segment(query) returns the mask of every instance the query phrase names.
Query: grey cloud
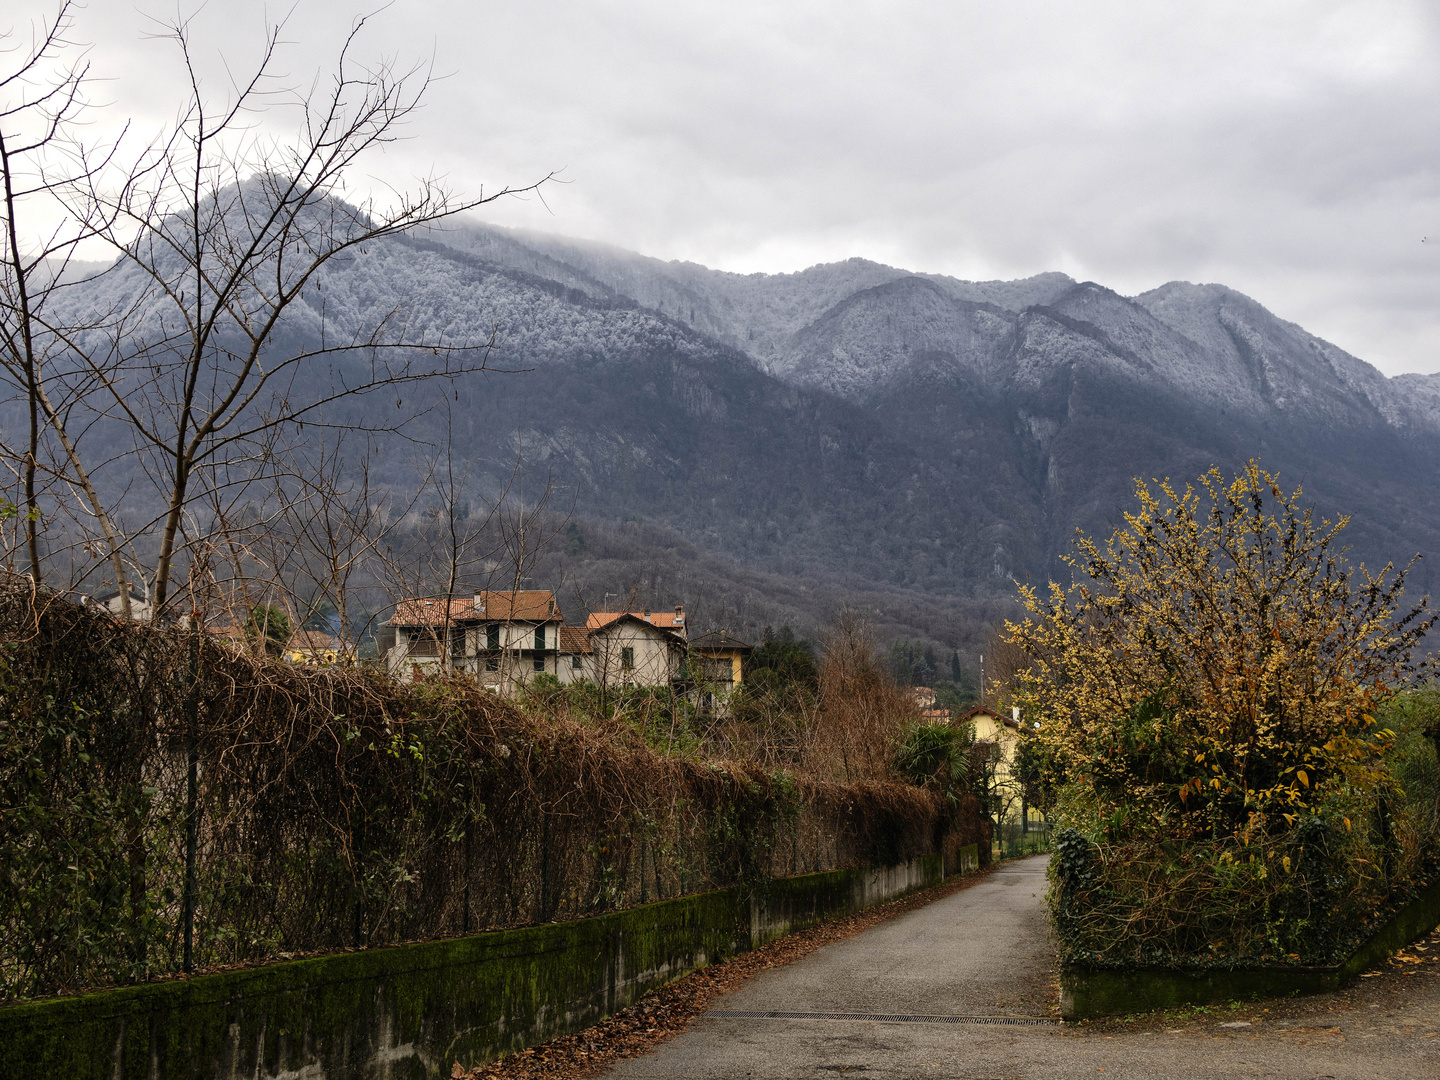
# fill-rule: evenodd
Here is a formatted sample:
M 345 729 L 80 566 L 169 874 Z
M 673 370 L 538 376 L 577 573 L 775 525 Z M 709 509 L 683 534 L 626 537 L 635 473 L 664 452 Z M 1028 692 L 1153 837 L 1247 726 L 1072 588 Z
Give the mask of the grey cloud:
M 1440 369 L 1440 248 L 1420 245 L 1421 235 L 1440 232 L 1440 31 L 1431 5 L 1407 2 L 1140 4 L 1122 2 L 697 4 L 562 2 L 509 5 L 411 0 L 380 13 L 361 54 L 435 59 L 441 79 L 407 141 L 370 164 L 377 177 L 396 182 L 435 166 L 463 190 L 529 180 L 561 166 L 570 182 L 524 204 L 494 205 L 487 217 L 737 270 L 786 270 L 857 254 L 915 269 L 976 277 L 1023 276 L 1054 268 L 1134 293 L 1173 279 L 1223 281 L 1389 372 Z M 117 105 L 157 123 L 173 108 L 161 70 L 166 50 L 139 38 L 139 17 L 127 5 L 95 6 L 79 16 Z M 291 24 L 286 62 L 299 82 L 323 64 L 356 10 L 351 4 L 307 0 Z M 204 9 L 196 25 L 210 52 L 255 38 L 264 5 L 235 3 Z M 21 20 L 49 5 L 21 0 Z M 141 9 L 166 14 L 172 6 L 141 0 Z

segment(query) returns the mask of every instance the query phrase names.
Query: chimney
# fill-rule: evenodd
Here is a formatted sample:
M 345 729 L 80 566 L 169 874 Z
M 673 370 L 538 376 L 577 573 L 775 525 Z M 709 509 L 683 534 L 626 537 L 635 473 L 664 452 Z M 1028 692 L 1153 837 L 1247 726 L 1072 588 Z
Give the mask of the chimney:
M 481 614 L 485 614 L 485 595 L 484 591 L 477 589 L 474 593 L 474 607 L 475 611 Z
M 646 622 L 651 622 L 651 610 L 647 608 L 643 612 L 643 617 Z
M 683 605 L 675 605 L 675 623 L 683 623 L 684 619 L 684 610 Z

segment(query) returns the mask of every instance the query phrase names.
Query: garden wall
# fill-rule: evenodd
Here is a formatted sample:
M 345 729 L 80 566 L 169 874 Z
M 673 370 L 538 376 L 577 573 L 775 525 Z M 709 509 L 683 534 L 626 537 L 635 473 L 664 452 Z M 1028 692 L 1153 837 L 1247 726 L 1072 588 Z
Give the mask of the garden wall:
M 1440 882 L 1434 883 L 1392 917 L 1341 965 L 1325 966 L 1250 967 L 1227 969 L 1165 968 L 1101 968 L 1064 964 L 1061 971 L 1061 1014 L 1067 1020 L 1110 1015 L 1125 1015 L 1190 1004 L 1319 993 L 1338 990 L 1355 981 L 1360 973 L 1440 925 Z
M 448 1075 L 453 1060 L 468 1066 L 592 1024 L 669 980 L 793 931 L 941 882 L 947 860 L 938 852 L 886 868 L 860 868 L 776 879 L 754 889 L 738 887 L 672 899 L 601 916 L 432 942 L 372 949 L 22 1004 L 0 1010 L 0 1075 L 16 1078 L 64 1076 L 69 1080 L 232 1080 L 304 1075 L 308 1080 L 361 1080 Z M 966 864 L 979 855 L 960 850 L 955 861 Z
M 123 624 L 0 576 L 0 813 L 0 1003 L 145 983 L 185 970 L 228 967 L 582 919 L 684 896 L 857 866 L 892 866 L 979 841 L 988 858 L 988 827 L 977 799 L 890 781 L 828 782 L 744 762 L 717 761 L 656 749 L 615 700 L 583 724 L 530 700 L 522 710 L 461 679 L 400 686 L 381 674 L 340 667 L 312 669 L 267 661 L 183 628 Z

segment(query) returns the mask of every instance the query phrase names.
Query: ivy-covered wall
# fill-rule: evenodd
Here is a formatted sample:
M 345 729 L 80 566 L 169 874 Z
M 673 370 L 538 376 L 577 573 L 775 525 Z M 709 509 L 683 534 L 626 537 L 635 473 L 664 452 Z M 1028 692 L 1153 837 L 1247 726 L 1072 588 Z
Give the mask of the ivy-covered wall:
M 520 709 L 463 678 L 399 684 L 365 668 L 288 665 L 237 651 L 186 628 L 119 623 L 0 571 L 0 1005 L 155 981 L 191 968 L 206 970 L 579 919 L 701 892 L 860 865 L 894 865 L 962 842 L 988 844 L 988 823 L 974 794 L 870 778 L 840 783 L 749 762 L 711 760 L 670 700 L 662 746 L 651 729 L 662 703 L 533 693 Z
M 1060 1013 L 1067 1020 L 1147 1012 L 1156 1009 L 1221 1001 L 1311 994 L 1335 991 L 1356 981 L 1360 973 L 1440 925 L 1440 881 L 1420 891 L 1339 964 L 1326 966 L 1281 965 L 1228 967 L 1103 967 L 1066 963 L 1060 967 Z
M 324 1080 L 447 1076 L 455 1059 L 468 1066 L 594 1023 L 665 982 L 778 936 L 936 883 L 943 878 L 942 856 L 935 853 L 892 868 L 862 868 L 773 880 L 758 892 L 735 888 L 672 899 L 602 916 L 441 941 L 360 951 L 18 1005 L 0 1010 L 0 1077 L 65 1077 L 69 1080 L 231 1080 L 299 1073 Z

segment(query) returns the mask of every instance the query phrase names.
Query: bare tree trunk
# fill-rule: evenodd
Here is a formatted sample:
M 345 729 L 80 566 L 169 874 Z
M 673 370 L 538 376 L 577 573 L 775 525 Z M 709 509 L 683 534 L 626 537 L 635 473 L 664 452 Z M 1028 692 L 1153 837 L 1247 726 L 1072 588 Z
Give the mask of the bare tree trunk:
M 164 617 L 188 547 L 187 508 L 198 498 L 196 475 L 243 460 L 269 432 L 322 422 L 327 405 L 378 389 L 483 371 L 493 340 L 455 343 L 411 330 L 392 310 L 338 343 L 321 325 L 319 344 L 276 357 L 268 352 L 288 314 L 338 258 L 363 257 L 367 245 L 515 192 L 507 189 L 466 201 L 428 179 L 389 206 L 343 204 L 333 195 L 359 157 L 390 142 L 429 86 L 425 71 L 398 72 L 386 64 L 358 69 L 351 55 L 365 20 L 356 21 L 339 52 L 334 83 L 296 101 L 308 122 L 292 144 L 231 152 L 232 138 L 265 102 L 283 26 L 269 26 L 262 58 L 228 102 L 215 106 L 200 92 L 188 20 L 180 17 L 168 26 L 193 90 L 172 132 L 137 155 L 117 191 L 106 190 L 88 160 L 64 186 L 68 206 L 118 254 L 139 314 L 132 328 L 118 325 L 105 350 L 81 352 L 80 391 L 86 425 L 96 417 L 129 430 L 137 452 L 149 461 L 161 508 L 151 601 L 157 617 Z M 368 374 L 301 395 L 294 394 L 296 372 L 356 354 L 375 360 Z M 72 468 L 81 458 L 72 427 L 67 434 Z M 57 433 L 67 424 L 63 413 L 47 416 Z M 104 520 L 104 506 L 89 485 L 98 520 Z M 406 418 L 371 429 L 392 432 Z

